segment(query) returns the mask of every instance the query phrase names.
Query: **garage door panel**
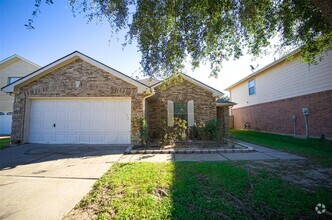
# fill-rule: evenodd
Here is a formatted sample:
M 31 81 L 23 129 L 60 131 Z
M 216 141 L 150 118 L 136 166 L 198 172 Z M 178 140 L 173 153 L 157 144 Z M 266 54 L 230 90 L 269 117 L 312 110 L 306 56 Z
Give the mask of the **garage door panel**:
M 131 106 L 130 99 L 117 99 L 107 99 L 103 100 L 89 99 L 75 100 L 71 99 L 55 100 L 32 100 L 31 105 L 29 141 L 32 143 L 78 143 L 101 144 L 130 144 L 130 124 Z
M 43 112 L 43 113 L 42 117 L 48 120 L 56 119 L 55 118 L 55 113 L 57 112 L 53 111 L 48 111 L 50 112 Z
M 80 119 L 83 120 L 91 120 L 91 111 L 94 111 L 92 110 L 88 111 L 81 111 L 80 114 Z
M 96 121 L 96 123 L 94 123 L 93 122 L 92 127 L 93 132 L 94 130 L 103 131 L 105 130 L 105 125 L 103 121 Z
M 130 103 L 125 101 L 118 101 L 118 108 L 121 109 L 126 109 L 130 108 Z
M 105 131 L 108 132 L 113 132 L 117 131 L 118 126 L 114 122 L 110 122 L 106 124 L 105 125 Z
M 91 108 L 92 106 L 92 102 L 94 101 L 85 100 L 83 101 L 81 101 L 81 108 L 84 109 Z
M 105 108 L 110 109 L 118 109 L 118 102 L 116 101 L 112 101 L 114 102 L 105 102 Z
M 117 134 L 108 134 L 106 137 L 106 142 L 115 143 L 116 145 L 119 141 L 119 135 Z
M 79 125 L 77 121 L 68 121 L 68 131 L 79 131 Z
M 42 107 L 47 108 L 51 108 L 55 109 L 56 105 L 56 101 L 51 100 L 49 101 L 44 101 L 44 103 Z
M 31 118 L 41 118 L 43 114 L 43 112 L 41 111 L 35 110 L 30 112 L 32 113 L 30 114 Z
M 68 123 L 61 122 L 59 123 L 60 122 L 56 123 L 55 131 L 57 132 L 57 131 L 61 132 L 69 130 L 67 129 Z
M 30 141 L 33 143 L 37 143 L 42 142 L 42 138 L 40 137 L 43 137 L 39 134 L 31 134 L 30 132 Z
M 51 134 L 48 134 L 42 135 L 42 140 L 45 142 L 53 142 L 54 140 L 55 135 L 54 135 L 50 133 Z
M 66 135 L 62 134 L 58 135 L 55 135 L 55 141 L 58 142 L 65 142 L 66 140 Z
M 100 108 L 98 109 L 103 108 L 105 107 L 105 101 L 101 100 L 99 101 L 94 101 L 92 102 L 93 108 L 97 109 Z
M 74 100 L 68 100 L 67 102 L 68 108 L 73 109 L 78 109 L 80 106 L 80 101 Z
M 80 117 L 80 116 L 79 112 L 75 111 L 69 111 L 68 110 L 67 115 L 68 120 L 74 121 L 78 121 Z
M 31 122 L 30 125 L 30 130 L 33 131 L 41 131 L 43 127 L 43 124 L 39 122 Z
M 121 140 L 125 140 L 126 142 L 130 142 L 130 136 L 129 132 L 124 132 L 121 134 L 119 134 L 119 139 Z
M 91 121 L 85 121 L 87 120 L 80 122 L 79 126 L 79 130 L 84 132 L 85 131 L 90 131 L 92 130 L 91 127 L 92 126 L 90 122 Z
M 63 112 L 59 111 L 57 112 L 56 113 L 56 117 L 54 117 L 58 120 L 63 120 L 67 119 L 67 112 Z
M 87 134 L 80 134 L 79 137 L 79 141 L 82 143 L 91 143 L 91 139 L 90 141 L 91 135 Z
M 99 143 L 104 143 L 105 141 L 105 135 L 101 134 L 95 134 L 97 135 L 92 135 L 92 143 L 98 142 Z
M 67 143 L 78 143 L 78 135 L 76 134 L 68 134 L 67 133 L 66 138 Z

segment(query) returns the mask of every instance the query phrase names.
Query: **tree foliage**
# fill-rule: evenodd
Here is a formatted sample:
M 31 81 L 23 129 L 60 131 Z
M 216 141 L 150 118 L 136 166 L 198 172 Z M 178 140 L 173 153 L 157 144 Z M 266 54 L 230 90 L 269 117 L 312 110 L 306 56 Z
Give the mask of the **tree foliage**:
M 89 21 L 96 19 L 105 19 L 110 23 L 112 31 L 128 30 L 125 43 L 130 43 L 137 39 L 139 49 L 142 54 L 141 64 L 146 74 L 150 76 L 167 76 L 179 73 L 183 70 L 185 61 L 189 61 L 195 69 L 201 62 L 209 62 L 211 66 L 211 75 L 217 76 L 224 60 L 237 59 L 246 53 L 257 57 L 273 46 L 273 50 L 281 50 L 285 48 L 301 48 L 301 59 L 308 63 L 313 63 L 322 56 L 324 51 L 332 49 L 332 29 L 331 12 L 332 2 L 328 0 L 68 0 L 74 13 L 78 11 L 85 13 Z M 43 0 L 36 0 L 36 9 L 33 13 L 33 18 L 29 20 L 27 26 L 33 29 L 33 21 Z M 272 45 L 273 38 L 278 40 L 278 45 Z M 44 0 L 47 4 L 53 4 L 52 0 Z

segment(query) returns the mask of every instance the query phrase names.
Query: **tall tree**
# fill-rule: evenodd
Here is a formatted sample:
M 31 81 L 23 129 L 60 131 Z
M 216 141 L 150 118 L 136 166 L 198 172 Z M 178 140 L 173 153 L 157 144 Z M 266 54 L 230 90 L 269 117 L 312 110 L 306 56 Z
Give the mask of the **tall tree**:
M 141 64 L 146 74 L 150 76 L 168 76 L 182 71 L 185 60 L 189 59 L 194 69 L 202 62 L 211 62 L 211 75 L 217 76 L 224 60 L 240 58 L 243 54 L 248 53 L 254 56 L 259 56 L 270 46 L 273 39 L 277 39 L 279 43 L 275 50 L 279 50 L 286 47 L 301 48 L 301 59 L 308 63 L 315 63 L 317 59 L 322 57 L 324 51 L 332 49 L 332 0 L 327 0 L 68 0 L 74 13 L 78 11 L 85 13 L 89 21 L 96 19 L 106 19 L 114 32 L 124 29 L 128 30 L 125 44 L 137 40 L 139 49 L 142 54 Z M 39 10 L 40 5 L 44 2 L 52 5 L 53 0 L 36 0 L 36 9 L 27 24 L 27 28 L 33 28 L 33 20 Z

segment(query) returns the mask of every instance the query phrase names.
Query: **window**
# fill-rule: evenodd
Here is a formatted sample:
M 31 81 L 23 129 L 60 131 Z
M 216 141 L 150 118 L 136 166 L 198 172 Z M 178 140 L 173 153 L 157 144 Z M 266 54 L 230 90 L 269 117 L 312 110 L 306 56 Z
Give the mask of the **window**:
M 12 112 L 7 112 L 6 115 L 12 115 Z
M 174 103 L 174 118 L 179 118 L 183 120 L 188 121 L 188 114 L 187 107 L 187 103 Z
M 188 126 L 194 126 L 194 100 L 190 100 L 186 103 L 174 103 L 173 101 L 169 100 L 167 102 L 167 122 L 168 126 L 173 126 L 175 117 L 180 118 L 183 120 L 186 120 L 188 124 Z
M 20 77 L 8 77 L 8 84 L 10 84 L 20 79 Z
M 0 115 L 5 115 L 5 113 L 4 112 L 0 112 Z
M 251 95 L 255 94 L 255 81 L 254 80 L 250 80 L 248 83 L 249 93 L 249 95 Z

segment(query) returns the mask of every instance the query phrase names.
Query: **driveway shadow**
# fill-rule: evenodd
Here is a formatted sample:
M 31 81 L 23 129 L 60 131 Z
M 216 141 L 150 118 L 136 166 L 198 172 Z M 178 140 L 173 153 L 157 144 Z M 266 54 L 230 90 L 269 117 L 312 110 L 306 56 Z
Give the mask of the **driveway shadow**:
M 64 145 L 57 145 L 35 144 L 27 144 L 23 145 L 7 148 L 0 151 L 0 170 L 6 170 L 14 168 L 17 166 L 27 164 L 38 163 L 48 161 L 59 160 L 63 159 L 76 158 L 86 159 L 88 158 L 101 156 L 108 155 L 114 155 L 123 154 L 128 145 L 90 145 L 86 144 Z

